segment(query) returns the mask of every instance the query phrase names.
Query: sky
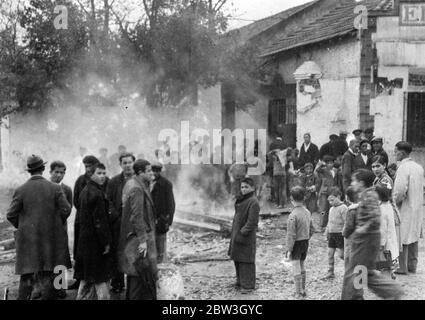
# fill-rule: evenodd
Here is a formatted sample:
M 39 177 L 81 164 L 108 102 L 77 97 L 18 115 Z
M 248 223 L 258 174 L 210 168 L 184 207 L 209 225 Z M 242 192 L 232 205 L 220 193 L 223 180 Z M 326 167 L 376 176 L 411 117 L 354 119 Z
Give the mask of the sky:
M 227 9 L 231 14 L 234 18 L 229 21 L 229 29 L 237 28 L 250 23 L 254 20 L 258 20 L 269 16 L 285 10 L 295 6 L 297 6 L 308 2 L 312 0 L 229 0 L 229 4 L 227 5 Z

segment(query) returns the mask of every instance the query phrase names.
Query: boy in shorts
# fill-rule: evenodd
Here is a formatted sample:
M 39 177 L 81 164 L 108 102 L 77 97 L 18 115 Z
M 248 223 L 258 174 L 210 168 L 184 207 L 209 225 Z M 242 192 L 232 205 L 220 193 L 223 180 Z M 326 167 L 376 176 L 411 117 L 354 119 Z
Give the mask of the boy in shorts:
M 306 296 L 305 285 L 306 287 L 306 271 L 304 262 L 305 262 L 307 256 L 309 241 L 314 231 L 311 214 L 306 208 L 304 204 L 306 193 L 305 188 L 298 186 L 291 189 L 291 201 L 294 207 L 288 219 L 286 246 L 286 258 L 291 261 L 295 283 L 295 294 L 296 298 L 302 298 Z
M 328 242 L 328 259 L 329 267 L 328 272 L 325 279 L 332 279 L 335 277 L 334 273 L 335 257 L 335 252 L 338 252 L 338 255 L 343 261 L 344 257 L 344 238 L 342 234 L 344 227 L 348 210 L 348 208 L 341 200 L 342 194 L 341 190 L 337 187 L 333 187 L 329 193 L 328 199 L 330 207 L 329 214 L 329 220 L 325 232 Z

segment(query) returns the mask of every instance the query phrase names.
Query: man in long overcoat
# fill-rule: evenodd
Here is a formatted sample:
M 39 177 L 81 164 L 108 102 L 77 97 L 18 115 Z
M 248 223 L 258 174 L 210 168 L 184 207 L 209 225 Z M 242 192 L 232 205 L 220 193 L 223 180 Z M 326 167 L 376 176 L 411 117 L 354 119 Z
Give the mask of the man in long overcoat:
M 156 163 L 151 166 L 154 174 L 154 180 L 151 186 L 151 193 L 155 208 L 156 217 L 156 234 L 157 256 L 158 263 L 163 263 L 166 258 L 166 253 L 167 233 L 172 224 L 175 210 L 175 203 L 172 183 L 167 179 L 161 175 L 162 168 L 162 164 Z
M 79 176 L 75 183 L 74 190 L 74 195 L 73 200 L 76 211 L 74 225 L 74 242 L 73 253 L 74 261 L 76 260 L 78 244 L 80 227 L 80 221 L 79 198 L 81 193 L 90 180 L 90 178 L 94 171 L 94 166 L 98 164 L 99 160 L 95 157 L 90 155 L 83 158 L 83 163 L 85 167 L 85 174 Z M 76 282 L 68 289 L 79 289 L 79 279 L 74 275 Z
M 56 293 L 53 287 L 54 268 L 58 266 L 71 267 L 66 229 L 64 223 L 71 213 L 71 208 L 60 186 L 44 179 L 42 175 L 45 169 L 45 163 L 40 157 L 33 155 L 27 160 L 27 169 L 31 176 L 29 180 L 15 191 L 12 201 L 7 213 L 7 218 L 17 230 L 15 234 L 16 246 L 16 274 L 21 275 L 19 287 L 18 300 L 24 300 L 29 299 L 35 285 L 39 286 L 41 293 L 41 299 L 45 300 L 56 299 Z
M 418 243 L 422 234 L 424 202 L 424 169 L 410 158 L 412 147 L 408 142 L 399 142 L 396 146 L 395 151 L 396 159 L 401 162 L 398 169 L 394 185 L 393 196 L 394 203 L 399 207 L 401 222 L 400 233 L 403 250 L 400 255 L 399 259 L 400 267 L 397 271 L 398 274 L 416 273 L 418 261 Z
M 95 165 L 94 172 L 87 185 L 81 193 L 79 198 L 80 202 L 79 207 L 80 215 L 80 229 L 75 268 L 75 275 L 80 281 L 80 286 L 78 291 L 77 300 L 86 299 L 95 289 L 98 300 L 110 300 L 109 288 L 107 284 L 112 277 L 110 251 L 112 238 L 109 221 L 109 204 L 102 186 L 106 180 L 106 167 L 100 163 Z
M 243 294 L 255 289 L 256 277 L 256 268 L 255 264 L 256 250 L 256 233 L 258 226 L 260 207 L 257 199 L 255 195 L 255 187 L 252 178 L 244 178 L 241 183 L 241 195 L 235 203 L 235 215 L 233 221 L 230 244 L 228 254 L 235 264 L 237 280 L 236 285 L 242 289 Z
M 126 183 L 123 190 L 123 208 L 118 252 L 119 266 L 121 271 L 127 275 L 127 300 L 156 300 L 155 284 L 157 279 L 157 253 L 155 239 L 155 211 L 153 201 L 149 189 L 150 184 L 153 179 L 153 174 L 151 166 L 149 162 L 145 160 L 137 160 L 134 165 L 135 176 Z M 138 260 L 146 258 L 143 262 L 148 265 L 143 271 L 136 267 Z
M 107 197 L 109 201 L 110 217 L 112 236 L 112 242 L 111 251 L 113 262 L 112 266 L 113 276 L 111 283 L 112 291 L 116 293 L 121 293 L 124 288 L 124 274 L 119 271 L 117 250 L 118 250 L 119 237 L 121 225 L 122 209 L 122 192 L 126 182 L 133 177 L 134 173 L 133 168 L 135 157 L 133 154 L 125 152 L 121 154 L 119 159 L 122 170 L 120 174 L 113 177 L 109 182 L 107 188 Z

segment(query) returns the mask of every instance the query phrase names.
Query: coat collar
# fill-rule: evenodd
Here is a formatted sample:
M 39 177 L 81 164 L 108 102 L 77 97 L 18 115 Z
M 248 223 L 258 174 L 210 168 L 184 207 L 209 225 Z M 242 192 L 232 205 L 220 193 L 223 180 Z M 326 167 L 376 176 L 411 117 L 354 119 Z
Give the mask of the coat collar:
M 152 200 L 150 192 L 147 186 L 146 185 L 146 181 L 145 179 L 141 177 L 136 175 L 134 178 L 135 182 L 140 186 L 151 203 L 153 204 L 153 200 Z
M 45 178 L 43 176 L 39 175 L 34 175 L 36 176 L 32 176 L 31 175 L 30 180 L 41 180 L 41 179 L 45 180 Z

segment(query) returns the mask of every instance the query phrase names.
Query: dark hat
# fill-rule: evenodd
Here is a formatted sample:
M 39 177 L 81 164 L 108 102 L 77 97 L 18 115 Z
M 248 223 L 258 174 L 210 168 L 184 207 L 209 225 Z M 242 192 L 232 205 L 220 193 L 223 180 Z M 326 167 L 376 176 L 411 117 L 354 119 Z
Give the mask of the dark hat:
M 375 143 L 375 142 L 378 143 L 382 143 L 383 145 L 383 138 L 379 137 L 376 137 L 370 142 Z
M 44 166 L 47 162 L 44 162 L 42 158 L 39 156 L 35 155 L 31 155 L 27 160 L 27 171 L 32 171 L 40 168 Z
M 330 135 L 329 139 L 331 140 L 335 140 L 339 138 L 338 135 L 334 134 Z
M 152 170 L 157 171 L 161 171 L 163 169 L 163 165 L 159 162 L 155 162 L 151 164 L 151 166 Z
M 100 162 L 95 156 L 89 155 L 85 157 L 84 157 L 82 162 L 85 164 L 94 165 L 98 164 Z
M 369 128 L 365 130 L 364 133 L 367 134 L 373 134 L 374 132 L 374 128 Z
M 354 134 L 354 135 L 363 133 L 363 130 L 359 129 L 357 129 L 353 131 L 352 134 Z

